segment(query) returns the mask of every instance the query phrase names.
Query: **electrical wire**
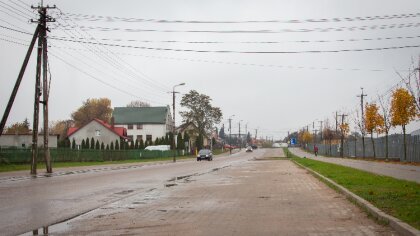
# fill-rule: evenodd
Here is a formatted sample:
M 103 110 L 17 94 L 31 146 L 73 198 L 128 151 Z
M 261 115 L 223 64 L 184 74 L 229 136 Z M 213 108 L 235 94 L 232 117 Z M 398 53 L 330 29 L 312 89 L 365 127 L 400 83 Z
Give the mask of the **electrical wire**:
M 329 32 L 355 31 L 378 30 L 392 29 L 411 28 L 415 28 L 420 27 L 420 23 L 402 23 L 398 24 L 394 23 L 394 24 L 375 25 L 355 26 L 332 27 L 324 28 L 310 28 L 292 29 L 270 30 L 265 29 L 261 30 L 168 30 L 152 29 L 130 28 L 111 27 L 93 26 L 78 26 L 83 30 L 95 30 L 107 32 L 112 31 L 119 31 L 131 33 L 145 32 L 149 32 L 153 33 L 157 32 L 162 33 L 206 33 L 229 34 L 266 34 L 289 33 L 299 33 L 322 32 L 320 33 Z M 66 30 L 71 29 L 71 25 L 70 27 L 64 29 Z
M 102 43 L 90 42 L 78 40 L 74 40 L 59 38 L 55 38 L 55 40 L 88 44 L 107 46 L 125 48 L 141 49 L 146 50 L 169 51 L 183 52 L 206 53 L 226 53 L 249 54 L 304 54 L 309 53 L 307 54 L 320 53 L 330 53 L 353 52 L 376 51 L 393 50 L 398 49 L 415 48 L 419 48 L 420 45 L 409 45 L 397 46 L 383 47 L 371 48 L 349 49 L 327 50 L 317 50 L 295 51 L 243 51 L 221 50 L 203 50 L 168 48 L 150 47 L 127 45 L 114 44 Z
M 416 39 L 420 38 L 420 34 L 415 36 L 405 36 L 387 37 L 365 38 L 336 39 L 328 40 L 302 40 L 268 41 L 190 41 L 168 40 L 142 40 L 132 39 L 110 38 L 101 38 L 96 40 L 103 41 L 126 42 L 154 43 L 171 43 L 194 44 L 272 44 L 295 43 L 327 43 L 348 42 L 371 41 L 395 40 L 406 39 Z M 89 40 L 93 40 L 93 38 L 78 38 L 70 37 L 72 38 L 62 37 L 52 37 L 58 39 L 65 39 L 82 40 L 86 41 Z
M 341 22 L 368 21 L 381 20 L 403 19 L 414 18 L 420 17 L 420 13 L 397 14 L 387 15 L 373 16 L 351 17 L 344 17 L 317 19 L 308 19 L 300 20 L 296 19 L 282 20 L 248 20 L 228 21 L 224 20 L 220 21 L 211 21 L 189 20 L 178 20 L 156 19 L 132 18 L 109 16 L 92 15 L 84 14 L 71 13 L 67 13 L 64 15 L 70 17 L 76 20 L 103 21 L 110 22 L 114 22 L 118 21 L 127 22 L 137 23 L 141 22 L 156 23 L 177 23 L 200 24 L 232 24 L 255 23 L 288 23 L 292 24 L 307 23 L 323 23 L 334 22 L 332 23 Z

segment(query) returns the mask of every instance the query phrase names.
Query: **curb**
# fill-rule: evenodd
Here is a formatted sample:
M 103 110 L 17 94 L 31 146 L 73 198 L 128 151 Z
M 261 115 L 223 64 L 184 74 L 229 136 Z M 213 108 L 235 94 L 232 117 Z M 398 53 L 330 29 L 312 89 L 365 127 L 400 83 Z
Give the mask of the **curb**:
M 349 199 L 353 201 L 360 207 L 367 211 L 370 214 L 377 220 L 382 221 L 387 223 L 395 230 L 402 235 L 407 236 L 420 236 L 420 231 L 409 225 L 401 220 L 387 214 L 377 208 L 367 201 L 351 192 L 347 189 L 328 178 L 294 161 L 294 163 L 308 171 L 314 175 L 318 177 L 337 188 L 338 191 L 343 194 Z

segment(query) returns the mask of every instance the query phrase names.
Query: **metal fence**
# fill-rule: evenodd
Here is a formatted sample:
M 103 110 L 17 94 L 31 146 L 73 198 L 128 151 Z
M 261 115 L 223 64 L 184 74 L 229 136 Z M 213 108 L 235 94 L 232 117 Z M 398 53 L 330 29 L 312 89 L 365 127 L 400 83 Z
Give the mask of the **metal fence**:
M 406 135 L 407 150 L 407 158 L 408 159 L 404 160 L 404 150 L 403 135 L 389 135 L 388 138 L 388 158 L 401 161 L 414 162 L 420 162 L 420 136 L 414 136 Z M 346 139 L 343 146 L 344 148 L 343 152 L 344 156 L 362 158 L 363 156 L 363 151 L 362 138 L 352 140 Z M 317 143 L 318 151 L 320 155 L 339 157 L 340 155 L 340 144 L 331 144 L 331 148 L 329 144 L 321 144 Z M 379 138 L 374 138 L 374 142 L 376 155 L 376 158 L 380 159 L 384 159 L 386 155 L 386 140 L 384 136 Z M 365 137 L 365 158 L 374 158 L 373 145 L 370 137 Z M 313 153 L 314 144 L 308 144 L 307 148 Z
M 65 148 L 58 148 L 56 149 L 50 149 L 51 158 L 52 162 L 82 162 L 95 161 L 99 162 L 106 161 L 135 160 L 164 158 L 176 156 L 182 156 L 185 152 L 176 150 L 162 151 L 136 150 L 88 150 L 90 149 L 82 150 L 77 150 Z M 31 149 L 12 149 L 0 149 L 0 163 L 15 164 L 27 164 L 31 162 Z M 44 161 L 43 156 L 43 150 L 40 148 L 38 155 L 37 161 L 40 162 Z

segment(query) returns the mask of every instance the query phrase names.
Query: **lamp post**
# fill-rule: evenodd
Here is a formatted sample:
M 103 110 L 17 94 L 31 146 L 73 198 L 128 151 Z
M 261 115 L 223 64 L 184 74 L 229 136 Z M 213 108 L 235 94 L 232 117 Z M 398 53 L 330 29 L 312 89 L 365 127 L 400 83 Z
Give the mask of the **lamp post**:
M 230 131 L 229 136 L 229 144 L 230 156 L 232 153 L 232 147 L 231 132 L 231 125 L 232 117 L 236 116 L 234 115 L 233 115 L 228 119 L 229 121 L 229 133 Z
M 241 122 L 244 120 L 240 120 L 239 123 L 239 145 L 241 151 L 242 144 L 241 131 Z
M 179 83 L 181 84 L 174 85 L 173 88 L 172 92 L 170 92 L 173 96 L 173 123 L 172 132 L 173 130 L 172 137 L 173 135 L 172 139 L 173 151 L 173 162 L 176 162 L 176 158 L 175 149 L 176 151 L 175 144 L 175 125 L 176 127 L 175 118 L 175 94 L 180 92 L 176 92 L 175 89 L 175 87 L 182 86 L 186 84 L 184 83 Z

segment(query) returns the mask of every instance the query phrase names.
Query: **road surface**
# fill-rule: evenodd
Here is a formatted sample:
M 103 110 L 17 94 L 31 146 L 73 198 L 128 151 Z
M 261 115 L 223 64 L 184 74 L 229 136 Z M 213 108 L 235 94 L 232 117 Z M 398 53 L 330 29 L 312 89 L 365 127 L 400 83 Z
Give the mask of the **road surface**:
M 210 162 L 206 161 L 198 162 L 194 160 L 174 163 L 167 162 L 153 165 L 129 166 L 122 168 L 93 168 L 49 177 L 29 179 L 21 178 L 3 178 L 0 182 L 0 226 L 2 235 L 18 235 L 49 225 L 49 232 L 54 235 L 244 235 L 397 235 L 388 227 L 379 225 L 367 217 L 365 213 L 334 191 L 305 171 L 289 161 L 271 158 L 282 155 L 281 149 L 267 149 L 247 153 L 243 152 L 225 157 L 219 157 Z

